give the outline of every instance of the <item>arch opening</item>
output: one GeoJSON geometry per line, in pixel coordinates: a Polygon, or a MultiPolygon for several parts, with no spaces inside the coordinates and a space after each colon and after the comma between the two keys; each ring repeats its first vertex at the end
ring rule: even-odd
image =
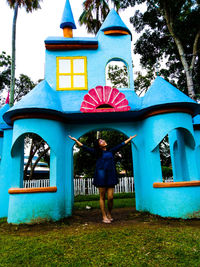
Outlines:
{"type": "MultiPolygon", "coordinates": [[[[167,134],[159,144],[157,147],[159,147],[160,163],[161,168],[162,172],[162,182],[179,182],[188,181],[193,179],[193,173],[189,170],[191,170],[190,166],[195,163],[192,160],[192,153],[195,153],[195,141],[193,135],[186,129],[181,127],[177,127],[179,128],[174,129],[167,134]]],[[[156,152],[156,148],[154,151],[156,152]]]]}
{"type": "Polygon", "coordinates": [[[171,155],[170,150],[169,137],[167,134],[159,144],[160,161],[161,165],[162,175],[162,181],[165,182],[173,182],[173,175],[172,166],[171,155]]]}
{"type": "Polygon", "coordinates": [[[12,155],[14,162],[15,160],[16,169],[19,170],[20,175],[19,178],[16,174],[16,179],[15,183],[19,185],[19,187],[23,188],[50,187],[50,163],[52,155],[50,147],[44,139],[40,136],[34,133],[25,133],[19,137],[15,142],[12,148],[12,155]]]}
{"type": "MultiPolygon", "coordinates": [[[[75,144],[73,148],[73,154],[74,188],[74,195],[82,195],[99,194],[98,190],[93,184],[93,180],[95,171],[96,161],[97,159],[86,151],[75,144]]],[[[134,193],[133,164],[132,155],[131,142],[123,147],[118,151],[114,154],[114,158],[116,166],[117,175],[119,179],[119,184],[115,186],[115,193],[123,193],[121,192],[130,193],[134,193]]],[[[113,147],[125,141],[128,137],[123,133],[116,130],[110,129],[105,129],[98,131],[94,130],[86,133],[79,138],[80,142],[89,147],[94,148],[97,138],[105,139],[108,145],[108,150],[113,147]]]]}
{"type": "Polygon", "coordinates": [[[119,58],[112,58],[107,64],[105,69],[106,83],[107,86],[115,87],[119,89],[120,88],[128,88],[130,87],[129,74],[129,68],[126,62],[123,60],[119,58]]]}
{"type": "Polygon", "coordinates": [[[24,169],[23,184],[25,188],[33,186],[34,187],[49,187],[50,185],[50,148],[49,146],[39,135],[31,133],[24,136],[24,169]]]}

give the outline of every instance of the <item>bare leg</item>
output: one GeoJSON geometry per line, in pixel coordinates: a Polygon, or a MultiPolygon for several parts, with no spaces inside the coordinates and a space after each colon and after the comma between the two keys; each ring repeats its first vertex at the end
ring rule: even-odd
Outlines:
{"type": "Polygon", "coordinates": [[[102,214],[103,220],[104,222],[108,222],[109,224],[110,220],[108,220],[105,209],[105,202],[106,188],[99,188],[100,198],[100,207],[102,214]]]}
{"type": "Polygon", "coordinates": [[[110,219],[111,221],[112,217],[111,214],[113,206],[113,200],[114,188],[108,188],[107,191],[108,205],[108,211],[107,215],[108,219],[110,219]]]}

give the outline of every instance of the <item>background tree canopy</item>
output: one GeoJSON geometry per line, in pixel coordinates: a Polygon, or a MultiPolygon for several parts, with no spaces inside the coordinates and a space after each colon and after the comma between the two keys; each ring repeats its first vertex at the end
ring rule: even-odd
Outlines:
{"type": "MultiPolygon", "coordinates": [[[[11,75],[11,57],[4,52],[3,51],[0,55],[0,105],[2,105],[5,103],[5,99],[6,93],[7,92],[9,91],[11,75]]],[[[15,102],[19,101],[19,100],[36,86],[36,82],[35,84],[31,79],[31,78],[24,74],[20,74],[18,78],[15,81],[16,86],[15,87],[15,91],[14,100],[15,102]]]]}
{"type": "Polygon", "coordinates": [[[141,83],[148,86],[147,80],[151,80],[155,77],[154,73],[159,70],[159,74],[169,81],[192,98],[199,97],[200,91],[200,6],[200,0],[121,0],[121,8],[134,7],[145,3],[147,7],[146,11],[142,12],[138,9],[130,19],[135,31],[140,34],[140,38],[136,42],[134,52],[141,56],[140,62],[142,66],[148,72],[145,76],[140,73],[136,82],[136,87],[141,83]]]}

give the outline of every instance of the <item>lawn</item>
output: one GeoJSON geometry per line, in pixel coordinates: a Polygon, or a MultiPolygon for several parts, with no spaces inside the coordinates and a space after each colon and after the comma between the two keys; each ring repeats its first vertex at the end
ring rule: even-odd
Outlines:
{"type": "Polygon", "coordinates": [[[165,219],[145,213],[139,213],[132,207],[127,207],[125,203],[129,202],[132,206],[133,201],[130,197],[121,199],[116,196],[115,204],[120,205],[120,202],[123,208],[115,206],[114,215],[115,221],[110,225],[106,225],[101,223],[99,210],[95,208],[99,202],[90,196],[89,200],[76,198],[74,214],[72,217],[56,223],[48,223],[29,226],[25,225],[15,226],[9,225],[3,220],[0,221],[0,266],[193,266],[200,266],[200,220],[183,220],[165,219]],[[86,210],[85,206],[91,204],[91,210],[86,210]]]}

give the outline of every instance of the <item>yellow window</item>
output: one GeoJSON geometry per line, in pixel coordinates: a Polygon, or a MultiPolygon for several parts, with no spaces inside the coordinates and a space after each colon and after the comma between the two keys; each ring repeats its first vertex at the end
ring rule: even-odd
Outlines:
{"type": "Polygon", "coordinates": [[[87,61],[86,57],[57,57],[57,90],[87,90],[87,61]]]}

